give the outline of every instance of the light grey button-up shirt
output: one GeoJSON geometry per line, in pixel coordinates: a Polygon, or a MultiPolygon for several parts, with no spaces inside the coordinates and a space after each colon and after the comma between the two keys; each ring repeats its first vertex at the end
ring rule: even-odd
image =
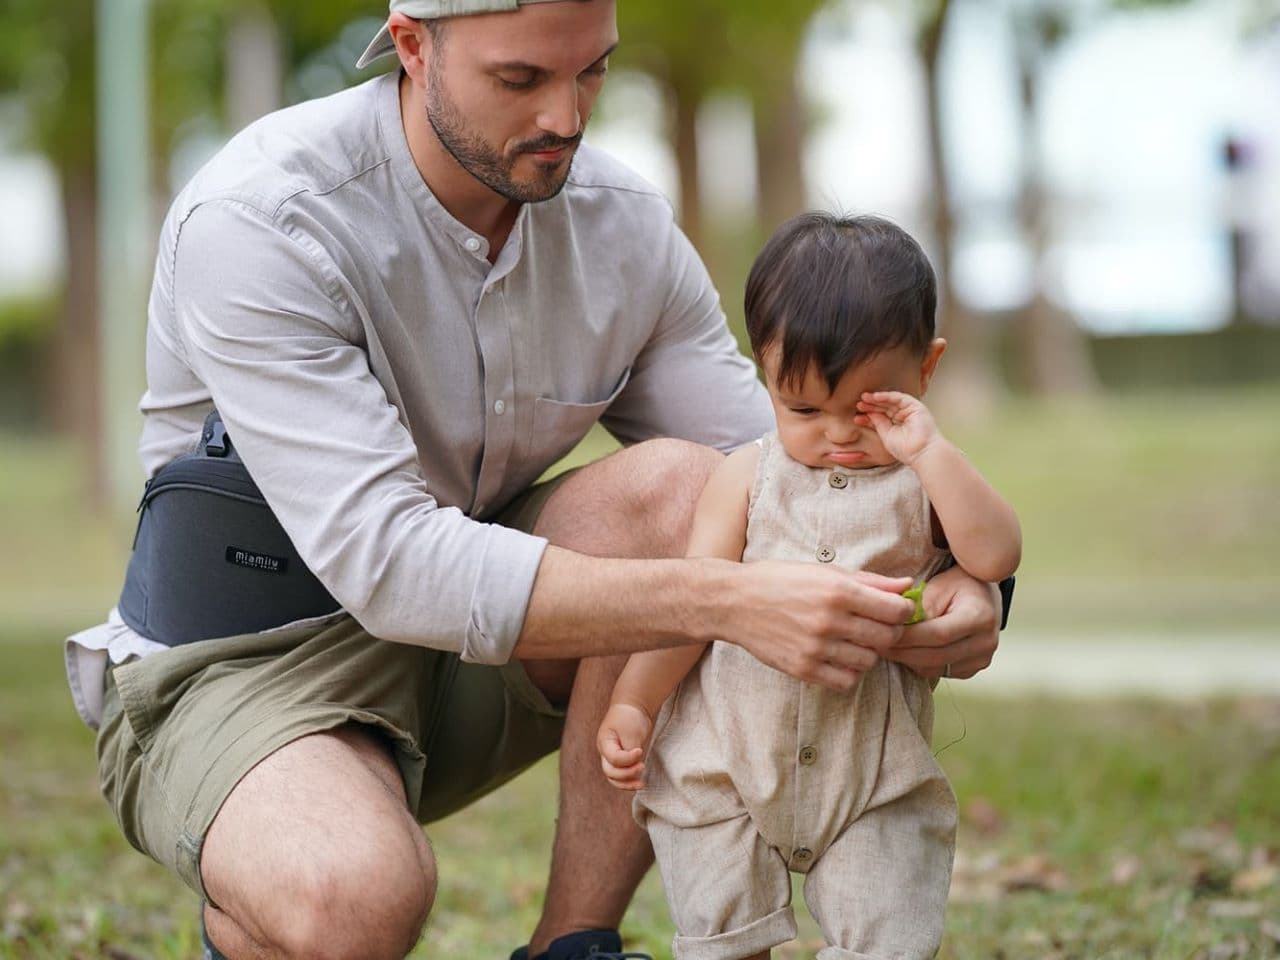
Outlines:
{"type": "Polygon", "coordinates": [[[150,304],[141,456],[148,475],[193,445],[207,411],[216,404],[246,464],[304,560],[348,612],[380,638],[456,651],[469,660],[498,664],[509,658],[522,624],[545,541],[485,522],[576,444],[597,419],[624,443],[671,435],[730,450],[771,428],[766,395],[730,336],[708,275],[658,190],[588,144],[579,148],[566,188],[553,201],[525,206],[494,265],[486,241],[449,215],[429,191],[411,157],[402,126],[396,78],[391,76],[266,117],[237,136],[178,196],[164,225],[150,304]]]}

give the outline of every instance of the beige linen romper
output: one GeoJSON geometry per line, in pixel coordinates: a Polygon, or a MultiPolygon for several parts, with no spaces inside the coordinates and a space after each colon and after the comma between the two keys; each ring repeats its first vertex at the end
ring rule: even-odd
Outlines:
{"type": "MultiPolygon", "coordinates": [[[[849,694],[802,682],[763,664],[736,645],[716,642],[665,705],[659,717],[635,816],[650,833],[677,932],[673,947],[676,960],[737,960],[796,937],[789,871],[805,874],[804,896],[828,943],[818,960],[932,957],[940,944],[953,856],[957,814],[955,798],[930,748],[933,711],[930,683],[905,668],[881,659],[849,694]]],[[[810,468],[792,460],[772,433],[761,440],[761,456],[750,497],[744,562],[772,559],[829,563],[896,576],[925,576],[936,570],[946,553],[932,544],[929,501],[912,469],[900,464],[849,471],[810,468]]]]}

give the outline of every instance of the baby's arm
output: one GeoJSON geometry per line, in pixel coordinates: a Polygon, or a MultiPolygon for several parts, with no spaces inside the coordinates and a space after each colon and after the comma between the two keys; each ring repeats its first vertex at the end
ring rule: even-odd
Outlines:
{"type": "MultiPolygon", "coordinates": [[[[632,654],[616,683],[609,708],[598,731],[597,744],[606,776],[617,787],[634,790],[642,787],[643,755],[660,707],[701,657],[706,644],[696,644],[632,654]]],[[[749,494],[759,457],[759,447],[753,444],[728,456],[708,480],[696,507],[686,557],[713,557],[741,561],[745,545],[749,494]]]]}
{"type": "Polygon", "coordinates": [[[863,394],[857,409],[873,425],[890,454],[916,471],[942,526],[950,549],[960,566],[977,579],[995,582],[1012,575],[1021,560],[1021,530],[1016,514],[957,447],[941,434],[926,406],[920,400],[903,393],[883,391],[863,394]]]}

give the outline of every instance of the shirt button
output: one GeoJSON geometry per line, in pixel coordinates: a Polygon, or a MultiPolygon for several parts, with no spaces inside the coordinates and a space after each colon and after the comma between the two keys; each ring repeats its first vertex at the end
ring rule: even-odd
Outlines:
{"type": "Polygon", "coordinates": [[[504,400],[499,399],[494,404],[493,409],[495,414],[500,415],[504,414],[506,407],[504,400]]]}
{"type": "Polygon", "coordinates": [[[819,547],[816,552],[816,556],[819,561],[823,563],[830,563],[835,559],[836,555],[835,551],[829,546],[824,545],[819,547]]]}
{"type": "Polygon", "coordinates": [[[794,852],[793,857],[796,862],[802,864],[807,863],[813,858],[813,854],[811,850],[807,848],[801,847],[794,852]]]}
{"type": "Polygon", "coordinates": [[[847,487],[848,483],[848,477],[842,473],[832,471],[828,477],[828,482],[831,487],[837,489],[843,489],[847,487]]]}
{"type": "Polygon", "coordinates": [[[798,758],[801,765],[810,765],[814,763],[817,757],[817,751],[815,747],[811,746],[804,746],[799,752],[798,758]]]}
{"type": "Polygon", "coordinates": [[[470,237],[465,240],[463,244],[466,249],[471,252],[477,252],[481,246],[481,242],[478,238],[470,237]]]}

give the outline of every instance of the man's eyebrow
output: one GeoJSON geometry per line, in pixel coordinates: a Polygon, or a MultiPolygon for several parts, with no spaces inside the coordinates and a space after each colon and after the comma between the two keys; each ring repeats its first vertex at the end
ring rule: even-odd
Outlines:
{"type": "MultiPolygon", "coordinates": [[[[528,71],[538,75],[542,75],[551,72],[545,67],[522,61],[504,61],[491,64],[488,69],[495,71],[528,71]]],[[[609,57],[617,48],[619,44],[615,42],[591,63],[594,64],[609,57]]]]}

